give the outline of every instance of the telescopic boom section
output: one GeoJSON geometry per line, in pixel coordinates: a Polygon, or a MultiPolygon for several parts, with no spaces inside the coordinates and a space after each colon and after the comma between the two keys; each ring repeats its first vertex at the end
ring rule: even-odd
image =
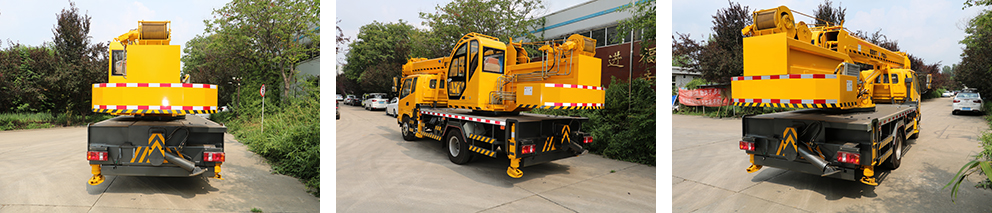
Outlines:
{"type": "Polygon", "coordinates": [[[743,50],[744,64],[743,76],[733,77],[731,81],[735,105],[758,107],[825,108],[845,109],[862,108],[873,108],[876,102],[895,101],[915,101],[919,99],[919,92],[910,85],[894,89],[885,86],[883,91],[874,91],[879,83],[895,84],[899,81],[889,82],[888,76],[901,76],[907,78],[901,82],[909,82],[915,74],[910,68],[910,63],[906,54],[902,52],[893,52],[852,35],[841,26],[818,26],[810,27],[803,21],[796,23],[792,11],[784,5],[776,8],[757,11],[753,14],[753,24],[742,29],[742,33],[745,37],[743,50]],[[862,68],[871,68],[863,71],[862,68]]]}
{"type": "Polygon", "coordinates": [[[116,115],[177,116],[189,114],[203,114],[216,112],[218,94],[216,85],[183,83],[180,79],[180,45],[169,45],[171,38],[170,21],[139,21],[139,27],[117,37],[109,46],[110,58],[107,83],[96,83],[92,85],[92,100],[94,112],[116,115]]]}

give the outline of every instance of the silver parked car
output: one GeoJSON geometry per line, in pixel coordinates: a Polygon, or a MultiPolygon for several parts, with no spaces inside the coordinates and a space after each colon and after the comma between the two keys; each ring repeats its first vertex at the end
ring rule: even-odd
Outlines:
{"type": "Polygon", "coordinates": [[[982,113],[983,107],[983,102],[980,95],[977,91],[962,91],[957,94],[953,99],[953,109],[952,114],[958,114],[961,112],[973,112],[982,113]]]}
{"type": "Polygon", "coordinates": [[[386,106],[385,110],[384,110],[386,114],[391,116],[396,117],[398,113],[398,98],[395,97],[390,100],[390,101],[386,106]]]}

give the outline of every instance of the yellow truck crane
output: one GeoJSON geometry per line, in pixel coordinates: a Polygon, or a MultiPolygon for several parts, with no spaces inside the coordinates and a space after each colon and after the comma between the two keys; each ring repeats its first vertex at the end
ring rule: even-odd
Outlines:
{"type": "Polygon", "coordinates": [[[170,21],[139,21],[139,27],[120,36],[109,44],[110,64],[107,83],[92,84],[92,96],[93,112],[120,115],[88,126],[87,156],[93,175],[88,183],[96,186],[105,180],[104,175],[129,176],[165,176],[184,177],[201,175],[221,179],[220,166],[225,160],[223,137],[226,127],[197,116],[185,116],[192,114],[203,114],[217,112],[217,85],[184,83],[180,81],[180,46],[171,44],[170,21]]]}
{"type": "Polygon", "coordinates": [[[929,84],[930,75],[923,77],[912,70],[906,54],[885,49],[852,35],[841,25],[819,26],[811,27],[801,21],[795,24],[792,10],[784,6],[757,11],[753,15],[753,24],[741,29],[745,37],[743,43],[744,75],[731,78],[732,97],[736,106],[810,108],[801,110],[743,117],[743,135],[738,147],[748,154],[752,165],[746,170],[750,173],[758,171],[763,165],[841,179],[856,180],[869,185],[876,185],[875,170],[879,167],[895,169],[900,166],[905,140],[917,137],[920,132],[920,95],[929,84]]]}
{"type": "Polygon", "coordinates": [[[578,35],[573,35],[561,42],[546,42],[540,49],[545,60],[532,62],[520,43],[501,43],[497,38],[471,32],[460,39],[448,57],[431,59],[419,58],[409,59],[402,69],[402,79],[394,79],[394,91],[398,87],[399,96],[397,121],[405,141],[424,137],[442,141],[451,162],[464,165],[476,154],[496,158],[498,152],[505,153],[511,162],[506,174],[517,179],[523,174],[519,168],[583,154],[587,151],[581,145],[593,142],[592,135],[582,131],[582,126],[589,118],[520,113],[534,109],[599,109],[603,107],[605,91],[599,84],[601,79],[601,60],[594,57],[596,40],[578,35]]]}

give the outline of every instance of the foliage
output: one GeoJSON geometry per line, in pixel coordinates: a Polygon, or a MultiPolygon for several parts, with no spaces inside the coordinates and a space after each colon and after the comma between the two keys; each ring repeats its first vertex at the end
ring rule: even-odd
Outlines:
{"type": "Polygon", "coordinates": [[[687,34],[675,33],[680,37],[676,38],[673,34],[673,55],[687,56],[689,60],[684,67],[702,71],[703,78],[710,82],[723,83],[729,83],[732,76],[741,76],[743,72],[743,36],[740,30],[752,23],[751,10],[746,6],[742,6],[738,3],[730,2],[728,8],[719,9],[713,17],[713,27],[711,28],[714,33],[709,41],[695,41],[687,34]]]}
{"type": "Polygon", "coordinates": [[[228,3],[222,8],[214,10],[215,19],[204,22],[207,27],[206,31],[220,37],[220,41],[225,42],[221,46],[231,52],[246,56],[250,60],[254,60],[257,67],[239,76],[244,78],[257,77],[266,82],[280,81],[282,96],[289,96],[289,91],[295,91],[293,87],[297,82],[295,66],[300,61],[314,57],[319,52],[320,38],[316,31],[319,27],[319,0],[237,0],[228,3]]]}
{"type": "Polygon", "coordinates": [[[0,112],[11,113],[48,113],[53,117],[65,117],[63,125],[81,124],[82,118],[91,113],[91,83],[106,82],[104,75],[107,69],[107,47],[105,43],[91,44],[89,36],[90,16],[80,14],[74,3],[70,2],[70,7],[56,14],[56,23],[53,29],[53,42],[34,47],[11,42],[8,46],[0,51],[0,100],[0,112]]]}
{"type": "Polygon", "coordinates": [[[595,142],[586,147],[590,152],[603,155],[608,158],[651,165],[656,165],[655,147],[656,143],[656,108],[655,101],[657,92],[653,89],[650,81],[642,78],[635,78],[632,83],[617,80],[614,76],[611,80],[610,87],[606,89],[605,105],[603,109],[595,110],[532,110],[536,113],[558,115],[570,115],[587,117],[591,120],[583,126],[581,130],[593,134],[595,142]]]}
{"type": "MultiPolygon", "coordinates": [[[[944,186],[943,189],[951,186],[952,192],[951,190],[952,201],[956,198],[958,190],[961,184],[967,176],[977,173],[986,177],[976,184],[976,188],[986,189],[987,190],[992,189],[992,132],[985,131],[980,137],[982,151],[973,157],[975,159],[962,166],[949,183],[944,186]]],[[[992,128],[992,114],[984,116],[988,125],[992,128]]],[[[985,113],[992,109],[992,105],[983,105],[985,113]]]]}
{"type": "Polygon", "coordinates": [[[348,62],[344,67],[346,77],[356,82],[361,87],[355,88],[356,92],[366,93],[371,92],[387,92],[391,91],[393,77],[400,76],[402,67],[409,57],[412,49],[410,35],[415,31],[414,27],[401,20],[397,23],[380,23],[376,21],[361,27],[355,41],[350,44],[350,50],[346,57],[348,62]]]}
{"type": "Polygon", "coordinates": [[[844,22],[846,14],[846,9],[839,6],[836,8],[832,8],[832,2],[828,0],[824,0],[824,3],[820,4],[814,12],[816,19],[815,24],[819,26],[825,26],[829,24],[825,22],[829,22],[835,25],[839,25],[844,22]]]}
{"type": "Polygon", "coordinates": [[[961,61],[955,68],[955,81],[970,88],[977,88],[980,93],[985,94],[992,94],[992,79],[989,78],[992,76],[992,46],[987,45],[992,43],[992,10],[985,10],[969,21],[966,30],[967,36],[958,43],[965,45],[962,55],[961,61]]]}
{"type": "Polygon", "coordinates": [[[239,77],[258,69],[258,65],[256,60],[245,52],[238,52],[234,46],[243,40],[234,41],[228,39],[238,39],[238,37],[232,37],[216,34],[208,36],[198,35],[188,41],[183,47],[184,54],[181,59],[184,63],[182,69],[185,74],[190,74],[192,82],[213,84],[219,86],[218,103],[221,105],[230,105],[239,103],[236,91],[240,90],[243,81],[255,81],[259,80],[251,77],[247,79],[239,77]]]}
{"type": "MultiPolygon", "coordinates": [[[[319,88],[317,84],[308,82],[302,86],[305,95],[284,99],[288,102],[283,107],[277,108],[267,106],[265,111],[264,133],[261,124],[261,98],[257,92],[248,91],[241,95],[246,96],[245,106],[232,113],[228,112],[213,114],[212,119],[228,126],[231,133],[235,135],[239,141],[247,145],[250,150],[269,160],[276,172],[299,178],[308,188],[310,192],[319,197],[320,189],[320,167],[319,163],[320,155],[320,146],[319,137],[320,129],[319,88]]],[[[266,98],[266,105],[272,104],[270,100],[266,98]]]]}
{"type": "Polygon", "coordinates": [[[704,85],[712,84],[713,83],[705,80],[706,79],[698,78],[694,78],[694,79],[687,83],[684,87],[685,89],[694,90],[692,89],[697,89],[699,86],[704,85]]]}
{"type": "MultiPolygon", "coordinates": [[[[655,46],[656,32],[656,8],[655,1],[652,0],[639,3],[632,3],[621,6],[616,12],[628,12],[633,13],[631,17],[626,19],[620,20],[619,24],[616,28],[617,34],[613,39],[619,43],[622,38],[628,38],[633,31],[641,30],[638,40],[642,41],[640,48],[641,55],[656,55],[656,53],[647,53],[650,52],[656,52],[655,46]]],[[[640,63],[648,70],[653,71],[655,68],[655,63],[649,63],[648,60],[641,60],[640,63]]],[[[673,57],[673,65],[674,67],[681,57],[673,57]]]]}
{"type": "Polygon", "coordinates": [[[436,52],[426,57],[438,57],[447,55],[461,37],[471,32],[480,33],[498,38],[506,43],[510,38],[525,37],[535,42],[539,37],[531,33],[531,29],[539,28],[543,21],[536,16],[544,7],[541,0],[454,0],[443,6],[437,5],[435,13],[419,12],[420,18],[425,20],[423,25],[428,26],[430,30],[431,45],[438,47],[442,52],[436,52]]]}

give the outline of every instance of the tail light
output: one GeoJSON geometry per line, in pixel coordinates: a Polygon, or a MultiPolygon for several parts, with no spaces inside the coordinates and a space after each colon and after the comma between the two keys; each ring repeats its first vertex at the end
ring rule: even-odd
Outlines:
{"type": "Polygon", "coordinates": [[[108,152],[104,151],[88,151],[87,154],[87,160],[94,161],[107,161],[108,159],[108,152]]]}
{"type": "Polygon", "coordinates": [[[974,103],[982,103],[982,101],[980,100],[974,100],[974,103]]]}
{"type": "Polygon", "coordinates": [[[591,136],[585,136],[583,139],[583,143],[587,143],[586,144],[594,142],[593,141],[593,137],[591,136]]]}
{"type": "Polygon", "coordinates": [[[844,163],[856,164],[860,164],[860,154],[851,153],[847,152],[837,152],[837,161],[844,163]]]}
{"type": "Polygon", "coordinates": [[[529,154],[534,152],[535,150],[535,145],[531,144],[533,145],[523,145],[521,153],[524,154],[529,154]]]}
{"type": "Polygon", "coordinates": [[[207,162],[224,162],[225,160],[225,153],[223,152],[204,152],[203,155],[203,160],[207,162]]]}
{"type": "Polygon", "coordinates": [[[953,103],[958,103],[961,101],[959,100],[953,100],[953,103]]]}
{"type": "Polygon", "coordinates": [[[740,141],[739,149],[749,151],[754,151],[755,149],[755,147],[754,142],[740,141]]]}

